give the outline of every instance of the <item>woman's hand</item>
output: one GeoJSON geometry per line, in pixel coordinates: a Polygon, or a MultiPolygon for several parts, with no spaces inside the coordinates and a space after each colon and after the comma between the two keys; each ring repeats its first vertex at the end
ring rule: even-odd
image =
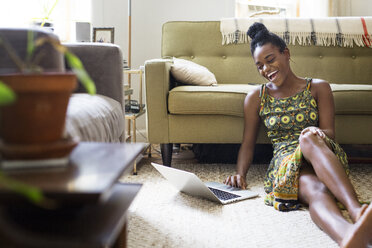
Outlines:
{"type": "Polygon", "coordinates": [[[245,177],[242,176],[238,174],[237,175],[231,176],[229,176],[225,179],[224,184],[234,187],[244,189],[246,189],[247,186],[245,177]]]}
{"type": "Polygon", "coordinates": [[[308,127],[302,130],[301,135],[303,135],[308,132],[310,132],[315,135],[317,135],[323,139],[327,136],[325,134],[320,128],[312,126],[310,127],[308,127]]]}

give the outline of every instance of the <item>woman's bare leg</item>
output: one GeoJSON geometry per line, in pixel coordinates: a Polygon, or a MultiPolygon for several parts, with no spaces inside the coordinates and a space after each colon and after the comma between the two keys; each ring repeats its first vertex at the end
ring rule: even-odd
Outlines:
{"type": "Polygon", "coordinates": [[[367,208],[355,224],[350,223],[346,221],[336,203],[335,199],[324,184],[319,179],[310,165],[304,165],[300,172],[299,187],[299,200],[304,203],[309,205],[309,209],[311,217],[315,224],[316,224],[342,247],[347,248],[363,248],[367,247],[368,243],[372,241],[372,205],[367,208]]]}
{"type": "Polygon", "coordinates": [[[320,137],[309,132],[308,132],[300,136],[300,142],[301,150],[305,159],[311,164],[317,176],[331,192],[348,210],[351,218],[355,222],[363,209],[362,209],[357,197],[356,193],[342,165],[336,156],[327,145],[325,141],[320,137]]]}
{"type": "Polygon", "coordinates": [[[299,183],[299,200],[303,203],[309,205],[309,209],[310,215],[315,224],[326,233],[340,245],[341,245],[344,235],[352,226],[352,224],[346,221],[336,203],[335,199],[324,184],[319,179],[310,165],[304,165],[301,169],[299,183]]]}

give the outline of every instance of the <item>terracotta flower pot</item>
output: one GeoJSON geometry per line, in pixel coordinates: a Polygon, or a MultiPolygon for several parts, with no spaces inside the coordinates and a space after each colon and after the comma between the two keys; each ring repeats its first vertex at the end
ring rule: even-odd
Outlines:
{"type": "Polygon", "coordinates": [[[19,145],[40,144],[51,143],[59,141],[62,137],[65,123],[66,112],[69,99],[72,92],[76,87],[76,76],[72,73],[43,73],[39,74],[18,74],[0,75],[0,79],[16,92],[17,98],[15,103],[11,105],[0,107],[0,136],[4,144],[14,145],[15,144],[19,145]]]}

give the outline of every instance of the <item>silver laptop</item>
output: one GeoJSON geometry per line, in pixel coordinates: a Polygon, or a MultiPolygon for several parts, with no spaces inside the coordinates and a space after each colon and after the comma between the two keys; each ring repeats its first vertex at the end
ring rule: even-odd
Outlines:
{"type": "Polygon", "coordinates": [[[248,190],[244,190],[225,185],[225,184],[214,182],[210,182],[204,183],[193,173],[169,167],[161,165],[155,163],[151,163],[167,180],[171,182],[172,185],[182,192],[190,195],[205,198],[217,202],[224,204],[255,197],[259,195],[254,192],[248,190]]]}

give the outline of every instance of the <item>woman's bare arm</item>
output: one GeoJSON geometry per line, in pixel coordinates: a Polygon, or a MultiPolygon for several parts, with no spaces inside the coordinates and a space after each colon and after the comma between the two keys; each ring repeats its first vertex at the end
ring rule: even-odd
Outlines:
{"type": "Polygon", "coordinates": [[[233,176],[229,176],[225,181],[225,184],[236,187],[239,187],[245,189],[246,187],[246,175],[253,158],[254,150],[255,145],[259,129],[260,119],[259,115],[260,103],[260,99],[259,95],[260,89],[258,88],[247,95],[244,102],[244,125],[243,140],[239,151],[237,163],[237,174],[233,176]]]}
{"type": "MultiPolygon", "coordinates": [[[[333,139],[335,138],[335,111],[333,95],[329,83],[323,80],[319,79],[314,79],[311,86],[311,92],[317,102],[319,115],[319,128],[321,132],[322,132],[330,138],[333,139]]],[[[313,127],[308,127],[303,133],[312,128],[313,127]]],[[[322,136],[321,134],[318,135],[322,136]]]]}

